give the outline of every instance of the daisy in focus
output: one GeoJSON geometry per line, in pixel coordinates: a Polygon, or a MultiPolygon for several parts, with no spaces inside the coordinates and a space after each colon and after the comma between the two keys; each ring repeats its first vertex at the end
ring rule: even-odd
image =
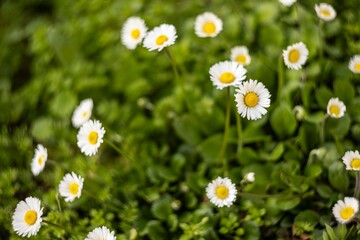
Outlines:
{"type": "Polygon", "coordinates": [[[334,8],[330,5],[326,3],[315,4],[315,10],[317,14],[317,16],[321,19],[325,21],[329,21],[333,20],[336,16],[336,12],[334,8]]]}
{"type": "Polygon", "coordinates": [[[309,52],[306,46],[303,42],[299,42],[289,46],[288,46],[286,50],[283,50],[283,58],[285,63],[288,68],[296,70],[300,70],[307,60],[309,52]]]}
{"type": "Polygon", "coordinates": [[[296,1],[297,0],[279,0],[279,2],[283,4],[285,6],[289,7],[293,5],[296,1]]]}
{"type": "Polygon", "coordinates": [[[214,86],[218,89],[222,89],[225,87],[231,86],[235,86],[237,85],[246,78],[246,73],[247,71],[243,66],[236,62],[232,61],[225,61],[214,64],[209,70],[210,76],[210,78],[214,86]]]}
{"type": "Polygon", "coordinates": [[[223,24],[221,19],[219,18],[214,14],[210,12],[206,12],[202,14],[197,16],[195,22],[195,27],[194,25],[195,30],[195,34],[199,37],[205,38],[206,37],[214,37],[216,36],[221,32],[223,28],[223,24]]]}
{"type": "Polygon", "coordinates": [[[357,213],[359,209],[359,204],[357,199],[353,197],[346,197],[345,196],[344,201],[340,200],[335,204],[332,210],[334,215],[336,219],[339,223],[345,224],[349,222],[354,218],[357,213]]]}
{"type": "Polygon", "coordinates": [[[124,24],[121,32],[121,36],[122,44],[131,50],[135,49],[140,42],[142,41],[146,34],[147,30],[146,24],[145,24],[144,20],[139,17],[131,17],[126,20],[124,24]]]}
{"type": "Polygon", "coordinates": [[[353,170],[360,171],[360,154],[357,150],[355,151],[349,151],[345,152],[345,154],[342,158],[343,161],[346,166],[346,170],[353,170]]]}
{"type": "Polygon", "coordinates": [[[240,64],[245,66],[250,64],[251,60],[251,58],[248,52],[248,48],[244,46],[238,46],[233,48],[232,47],[230,57],[232,61],[235,61],[239,63],[240,64]]]}
{"type": "Polygon", "coordinates": [[[351,71],[356,74],[360,74],[360,55],[356,55],[351,58],[348,66],[351,71]]]}
{"type": "Polygon", "coordinates": [[[235,186],[236,185],[231,182],[231,180],[225,177],[225,178],[218,177],[210,183],[208,185],[206,189],[206,193],[208,198],[209,198],[211,203],[215,204],[217,207],[221,207],[225,206],[230,207],[236,199],[237,190],[235,186]]]}
{"type": "Polygon", "coordinates": [[[261,118],[267,112],[266,108],[270,106],[270,94],[268,90],[262,83],[255,80],[250,79],[250,80],[241,83],[236,90],[235,99],[238,112],[242,117],[245,117],[250,120],[256,120],[261,118]]]}
{"type": "Polygon", "coordinates": [[[109,232],[111,231],[106,227],[104,226],[96,228],[93,231],[89,232],[85,240],[116,240],[115,234],[114,231],[109,232]]]}
{"type": "Polygon", "coordinates": [[[174,26],[169,24],[160,24],[162,25],[156,27],[147,33],[147,34],[142,45],[146,48],[150,51],[151,51],[155,50],[160,51],[164,48],[174,44],[177,37],[176,32],[176,30],[174,26]]]}
{"type": "Polygon", "coordinates": [[[12,225],[15,232],[19,235],[23,237],[29,237],[37,234],[41,226],[42,219],[41,217],[43,213],[43,208],[41,208],[41,201],[34,197],[26,197],[25,201],[21,201],[17,204],[12,220],[12,225]]]}
{"type": "Polygon", "coordinates": [[[79,128],[82,124],[89,120],[92,114],[93,104],[93,100],[89,98],[89,99],[82,100],[79,105],[80,106],[77,106],[73,113],[72,118],[72,123],[75,128],[79,128]]]}
{"type": "Polygon", "coordinates": [[[98,149],[103,141],[103,137],[105,133],[105,131],[101,124],[98,120],[89,120],[82,125],[77,135],[77,144],[81,150],[85,155],[90,156],[94,155],[97,153],[98,149]]]}
{"type": "Polygon", "coordinates": [[[32,173],[36,176],[41,172],[42,172],[45,166],[45,164],[47,160],[48,154],[47,155],[47,150],[43,145],[39,144],[38,144],[36,149],[35,150],[35,154],[31,162],[31,169],[32,173]]]}
{"type": "Polygon", "coordinates": [[[84,180],[81,176],[76,175],[73,171],[71,174],[67,173],[63,178],[59,185],[59,192],[62,197],[64,197],[66,202],[71,202],[76,198],[80,198],[84,180]]]}
{"type": "Polygon", "coordinates": [[[343,117],[346,110],[346,107],[342,101],[341,101],[337,98],[332,98],[328,101],[327,110],[327,114],[332,117],[335,118],[339,118],[343,117]]]}

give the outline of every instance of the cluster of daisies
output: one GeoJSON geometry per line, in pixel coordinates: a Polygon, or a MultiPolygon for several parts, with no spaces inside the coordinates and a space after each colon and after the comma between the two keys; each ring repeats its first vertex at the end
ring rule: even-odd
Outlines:
{"type": "MultiPolygon", "coordinates": [[[[77,137],[77,144],[81,151],[87,156],[91,156],[97,153],[99,147],[103,141],[103,138],[105,131],[100,122],[96,120],[90,120],[91,115],[92,115],[93,103],[92,99],[84,99],[75,110],[71,119],[72,123],[75,128],[80,128],[77,137]]],[[[14,212],[12,224],[15,232],[23,237],[29,237],[37,234],[41,226],[43,210],[41,206],[41,202],[38,198],[32,197],[27,197],[26,199],[18,203],[14,212]]],[[[60,182],[58,188],[60,196],[62,196],[66,202],[71,202],[80,197],[83,188],[84,178],[72,172],[64,175],[63,179],[60,182]]],[[[43,145],[39,144],[35,150],[35,154],[31,162],[31,170],[34,176],[39,175],[43,170],[48,157],[47,149],[43,145]]],[[[109,232],[111,231],[104,226],[95,229],[89,233],[86,239],[89,240],[102,239],[111,240],[116,239],[114,232],[109,232]]]]}

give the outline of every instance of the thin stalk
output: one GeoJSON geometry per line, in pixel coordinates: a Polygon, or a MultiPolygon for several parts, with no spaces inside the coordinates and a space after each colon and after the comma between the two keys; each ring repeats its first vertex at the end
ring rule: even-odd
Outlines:
{"type": "Polygon", "coordinates": [[[323,119],[321,123],[320,130],[320,135],[319,137],[320,141],[320,145],[323,145],[325,140],[325,127],[326,121],[328,117],[328,115],[326,114],[323,119]]]}
{"type": "Polygon", "coordinates": [[[236,109],[236,114],[237,130],[238,138],[237,153],[239,154],[241,152],[243,145],[243,144],[242,127],[240,114],[239,114],[236,109]]]}
{"type": "Polygon", "coordinates": [[[284,82],[284,78],[283,61],[282,56],[280,56],[278,62],[278,84],[277,101],[279,102],[281,100],[282,92],[284,82]]]}
{"type": "Polygon", "coordinates": [[[358,171],[356,171],[356,183],[354,193],[354,197],[358,199],[359,198],[360,188],[360,172],[358,171]]]}
{"type": "Polygon", "coordinates": [[[318,30],[319,36],[319,51],[320,65],[323,61],[324,54],[323,51],[323,46],[324,42],[323,37],[323,32],[322,30],[323,26],[323,22],[320,18],[319,23],[319,32],[318,30]]]}
{"type": "Polygon", "coordinates": [[[226,159],[224,155],[226,151],[227,146],[228,134],[230,123],[230,88],[227,88],[226,91],[226,110],[225,123],[223,139],[222,146],[220,151],[219,160],[223,167],[225,176],[227,175],[227,163],[226,159]]]}

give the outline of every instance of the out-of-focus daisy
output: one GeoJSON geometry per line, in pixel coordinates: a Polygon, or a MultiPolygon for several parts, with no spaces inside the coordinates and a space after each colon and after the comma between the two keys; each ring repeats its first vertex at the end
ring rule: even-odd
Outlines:
{"type": "Polygon", "coordinates": [[[317,16],[321,19],[325,21],[329,21],[333,20],[336,16],[336,12],[334,8],[330,5],[326,3],[315,4],[315,10],[317,14],[317,16]]]}
{"type": "Polygon", "coordinates": [[[73,171],[71,174],[67,173],[63,178],[59,185],[59,192],[62,197],[64,197],[66,202],[71,202],[76,198],[80,198],[84,180],[81,176],[76,175],[73,171]]]}
{"type": "Polygon", "coordinates": [[[31,169],[32,173],[36,176],[44,169],[47,158],[48,157],[47,150],[43,145],[39,144],[38,144],[36,149],[35,150],[35,154],[32,160],[31,165],[31,169]]]}
{"type": "Polygon", "coordinates": [[[195,32],[197,36],[202,37],[214,37],[218,35],[222,30],[223,28],[223,24],[221,19],[219,18],[214,14],[210,12],[206,12],[202,14],[197,16],[195,22],[195,32]]]}
{"type": "Polygon", "coordinates": [[[213,83],[214,87],[215,85],[217,89],[222,89],[225,87],[238,85],[240,82],[246,78],[246,73],[247,71],[243,66],[236,62],[232,61],[223,61],[218,63],[217,63],[212,66],[209,71],[210,75],[210,78],[213,83]]]}
{"type": "Polygon", "coordinates": [[[343,117],[346,110],[346,107],[342,101],[341,101],[337,98],[332,98],[328,101],[327,110],[327,114],[332,117],[335,118],[339,118],[343,117]]]}
{"type": "Polygon", "coordinates": [[[74,127],[78,128],[85,122],[89,120],[92,114],[93,104],[93,100],[89,98],[90,99],[86,99],[82,100],[73,113],[72,118],[72,123],[74,127]]]}
{"type": "Polygon", "coordinates": [[[337,221],[344,224],[350,222],[354,217],[357,213],[359,209],[359,204],[357,199],[353,197],[346,197],[345,196],[344,201],[340,200],[335,204],[332,210],[335,217],[337,221]]]}
{"type": "Polygon", "coordinates": [[[288,7],[292,6],[296,1],[297,0],[279,0],[279,2],[288,7]]]}
{"type": "Polygon", "coordinates": [[[306,46],[303,42],[299,42],[289,46],[288,46],[286,50],[283,50],[283,58],[285,63],[287,67],[291,69],[298,70],[302,68],[302,67],[305,63],[308,57],[309,52],[306,46]]]}
{"type": "Polygon", "coordinates": [[[164,48],[166,47],[174,44],[177,37],[176,32],[176,30],[174,26],[169,24],[160,24],[162,25],[156,27],[150,31],[148,33],[145,38],[143,43],[144,47],[151,51],[155,50],[160,51],[164,48]]]}
{"type": "Polygon", "coordinates": [[[41,217],[43,213],[43,208],[41,208],[41,201],[34,197],[27,197],[24,201],[20,201],[17,205],[15,211],[13,215],[12,224],[14,231],[19,235],[23,237],[29,237],[37,234],[41,226],[42,219],[41,217]]]}
{"type": "Polygon", "coordinates": [[[103,226],[101,227],[95,228],[93,231],[89,232],[85,240],[116,240],[115,234],[114,231],[110,231],[107,227],[103,226]]]}
{"type": "Polygon", "coordinates": [[[105,133],[105,131],[101,124],[98,120],[89,120],[82,125],[77,135],[77,140],[78,140],[77,144],[83,153],[88,156],[94,155],[97,153],[98,149],[103,141],[103,137],[105,133]]]}
{"type": "Polygon", "coordinates": [[[247,182],[254,182],[255,180],[255,173],[253,172],[249,172],[245,174],[247,175],[244,176],[244,180],[247,182]]]}
{"type": "Polygon", "coordinates": [[[357,55],[353,56],[350,60],[348,68],[349,66],[349,68],[353,73],[360,74],[360,55],[357,55]]]}
{"type": "Polygon", "coordinates": [[[346,170],[353,170],[360,171],[360,155],[358,151],[357,150],[355,151],[349,151],[345,152],[345,154],[342,158],[343,161],[346,166],[346,170]]]}
{"type": "Polygon", "coordinates": [[[219,207],[227,206],[227,207],[231,206],[236,199],[237,190],[235,186],[236,185],[231,182],[231,180],[225,177],[225,178],[218,177],[210,183],[208,185],[206,189],[206,191],[207,197],[211,200],[209,201],[219,207]]]}
{"type": "Polygon", "coordinates": [[[124,45],[129,49],[135,49],[140,42],[142,41],[146,34],[147,30],[146,24],[145,24],[144,20],[139,17],[129,17],[125,22],[122,29],[121,34],[121,38],[123,45],[124,45]]]}
{"type": "Polygon", "coordinates": [[[270,94],[268,90],[262,83],[255,80],[250,79],[249,81],[242,82],[236,90],[235,100],[237,104],[238,113],[243,117],[245,117],[250,120],[254,120],[259,119],[267,112],[266,108],[270,106],[270,94]]]}
{"type": "Polygon", "coordinates": [[[231,49],[231,57],[230,57],[232,61],[235,61],[244,66],[250,64],[251,60],[251,58],[248,52],[248,48],[244,46],[238,46],[231,49]]]}

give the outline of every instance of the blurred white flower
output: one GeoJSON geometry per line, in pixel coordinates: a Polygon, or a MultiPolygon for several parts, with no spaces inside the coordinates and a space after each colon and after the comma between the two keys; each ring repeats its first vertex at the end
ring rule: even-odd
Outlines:
{"type": "Polygon", "coordinates": [[[104,226],[96,228],[93,231],[89,232],[85,240],[116,240],[115,234],[114,231],[109,232],[111,231],[106,227],[104,226]]]}
{"type": "Polygon", "coordinates": [[[88,99],[82,100],[73,113],[72,118],[72,123],[75,128],[79,128],[82,124],[89,120],[92,114],[93,104],[93,100],[89,98],[88,99]]]}
{"type": "Polygon", "coordinates": [[[210,78],[214,86],[218,89],[222,89],[225,87],[238,85],[240,82],[246,78],[246,73],[247,71],[243,66],[236,62],[232,61],[224,61],[217,63],[212,66],[209,71],[210,75],[210,78]]]}
{"type": "Polygon", "coordinates": [[[32,173],[36,176],[41,172],[43,171],[46,162],[48,157],[47,150],[43,145],[39,144],[38,144],[36,149],[35,150],[35,154],[31,162],[31,169],[32,173]]]}
{"type": "Polygon", "coordinates": [[[211,203],[215,204],[217,207],[221,207],[225,206],[230,207],[236,199],[237,190],[235,186],[236,185],[231,182],[231,180],[225,177],[225,178],[218,177],[210,183],[208,185],[206,189],[206,193],[208,198],[209,198],[211,203]]]}
{"type": "Polygon", "coordinates": [[[124,45],[129,49],[135,49],[140,42],[142,41],[146,34],[147,30],[146,24],[145,24],[144,20],[139,17],[129,17],[125,22],[122,29],[121,34],[121,38],[123,46],[124,45]]]}
{"type": "Polygon", "coordinates": [[[353,197],[346,197],[345,196],[344,201],[340,200],[335,204],[332,210],[335,217],[337,221],[344,224],[350,222],[354,217],[357,213],[359,209],[359,204],[357,199],[353,197]]]}
{"type": "Polygon", "coordinates": [[[279,0],[279,2],[288,7],[292,6],[296,1],[297,0],[279,0]]]}
{"type": "Polygon", "coordinates": [[[77,176],[73,171],[71,174],[69,173],[65,175],[59,185],[59,192],[62,197],[64,197],[66,202],[71,202],[76,198],[80,198],[84,180],[81,176],[77,176]]]}
{"type": "Polygon", "coordinates": [[[83,153],[88,156],[94,155],[97,153],[98,149],[103,141],[103,137],[105,133],[105,131],[101,124],[98,120],[89,120],[82,125],[77,135],[77,140],[78,140],[77,144],[83,153]]]}
{"type": "Polygon", "coordinates": [[[321,19],[325,21],[329,21],[333,20],[336,16],[336,12],[334,8],[329,4],[325,3],[315,4],[315,10],[317,14],[317,16],[321,19]]]}
{"type": "Polygon", "coordinates": [[[255,180],[255,173],[253,172],[249,172],[245,174],[247,175],[244,176],[244,180],[248,182],[254,182],[255,180]]]}
{"type": "Polygon", "coordinates": [[[360,55],[356,55],[354,56],[350,59],[349,64],[348,66],[351,71],[356,74],[360,74],[360,55]]]}
{"type": "Polygon", "coordinates": [[[177,37],[176,32],[176,30],[174,26],[169,24],[160,24],[162,25],[156,27],[147,33],[143,43],[144,47],[151,51],[155,50],[160,51],[164,48],[174,44],[177,37]]]}
{"type": "Polygon", "coordinates": [[[210,12],[206,12],[202,14],[201,14],[196,17],[194,28],[195,28],[195,34],[199,37],[203,37],[201,38],[208,37],[214,37],[218,35],[222,30],[223,26],[222,20],[219,18],[214,14],[210,12]]]}
{"type": "Polygon", "coordinates": [[[283,50],[283,58],[285,63],[288,68],[296,70],[300,70],[307,60],[309,52],[306,46],[303,42],[299,42],[289,46],[288,46],[286,50],[283,50]]]}
{"type": "Polygon", "coordinates": [[[248,49],[246,46],[237,46],[231,49],[231,57],[230,57],[232,61],[235,61],[239,63],[240,64],[245,66],[250,64],[251,60],[251,58],[249,54],[248,49]]]}
{"type": "Polygon", "coordinates": [[[327,114],[332,117],[335,118],[339,118],[343,117],[346,110],[346,107],[342,101],[341,101],[337,98],[332,98],[328,101],[327,110],[327,114]]]}
{"type": "Polygon", "coordinates": [[[342,158],[343,161],[346,166],[346,170],[353,170],[360,171],[360,155],[359,151],[355,150],[357,151],[349,151],[345,152],[344,156],[342,158]]]}

